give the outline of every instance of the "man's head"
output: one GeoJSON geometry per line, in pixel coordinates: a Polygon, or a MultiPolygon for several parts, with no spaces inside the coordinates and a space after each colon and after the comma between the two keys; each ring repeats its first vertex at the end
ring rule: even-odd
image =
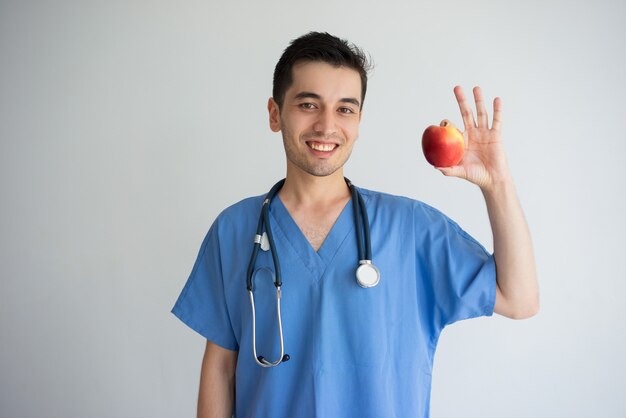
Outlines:
{"type": "Polygon", "coordinates": [[[360,105],[362,109],[367,87],[367,73],[370,68],[369,60],[361,49],[346,41],[326,33],[311,32],[292,41],[282,54],[275,68],[273,83],[273,97],[278,106],[282,109],[285,93],[293,83],[293,68],[296,63],[309,62],[323,62],[336,67],[344,67],[352,69],[359,73],[361,81],[361,96],[360,105]]]}

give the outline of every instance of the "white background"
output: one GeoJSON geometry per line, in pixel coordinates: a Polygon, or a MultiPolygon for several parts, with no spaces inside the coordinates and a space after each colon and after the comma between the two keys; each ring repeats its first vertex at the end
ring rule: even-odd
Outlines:
{"type": "Polygon", "coordinates": [[[359,186],[417,198],[443,210],[491,250],[491,234],[481,194],[475,186],[443,176],[425,163],[418,144],[424,127],[446,118],[462,125],[451,88],[460,83],[468,92],[479,83],[490,101],[497,94],[504,102],[504,138],[513,175],[533,235],[542,295],[542,313],[530,320],[517,322],[498,317],[461,322],[444,330],[436,356],[431,405],[433,417],[626,417],[626,347],[623,294],[626,290],[624,136],[626,84],[626,3],[622,1],[386,1],[251,2],[181,1],[1,1],[0,11],[0,416],[10,418],[41,417],[194,417],[203,340],[168,313],[191,270],[203,236],[220,210],[244,197],[265,193],[285,172],[281,138],[268,129],[266,108],[274,64],[290,40],[311,30],[328,31],[356,43],[370,53],[376,65],[370,79],[360,137],[345,173],[359,186]]]}

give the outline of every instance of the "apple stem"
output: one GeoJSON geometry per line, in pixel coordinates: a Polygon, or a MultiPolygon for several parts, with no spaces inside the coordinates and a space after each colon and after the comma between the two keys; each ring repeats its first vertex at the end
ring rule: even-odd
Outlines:
{"type": "Polygon", "coordinates": [[[449,125],[450,124],[448,120],[443,120],[440,124],[440,126],[445,127],[449,125]]]}

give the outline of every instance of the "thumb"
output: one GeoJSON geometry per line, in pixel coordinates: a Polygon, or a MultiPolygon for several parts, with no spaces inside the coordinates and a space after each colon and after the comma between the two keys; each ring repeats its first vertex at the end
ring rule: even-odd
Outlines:
{"type": "Polygon", "coordinates": [[[465,171],[463,167],[458,165],[450,167],[434,167],[446,176],[465,178],[465,171]]]}

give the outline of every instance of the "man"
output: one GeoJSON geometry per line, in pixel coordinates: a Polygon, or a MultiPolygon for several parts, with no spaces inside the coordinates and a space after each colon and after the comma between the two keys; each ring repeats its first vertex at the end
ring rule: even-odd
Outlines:
{"type": "Polygon", "coordinates": [[[433,356],[441,330],[452,322],[495,312],[511,318],[528,318],[538,311],[538,292],[531,241],[507,166],[500,137],[501,101],[495,98],[491,128],[480,88],[474,88],[477,121],[460,87],[454,89],[465,127],[466,154],[458,166],[440,169],[445,175],[463,178],[479,186],[486,201],[494,239],[493,256],[442,213],[420,202],[359,188],[371,232],[372,259],[380,271],[380,284],[366,289],[356,284],[354,273],[359,261],[358,249],[362,240],[352,190],[344,178],[343,167],[357,138],[367,83],[367,61],[359,49],[327,33],[310,33],[291,42],[275,68],[273,96],[268,103],[270,129],[282,133],[287,162],[287,176],[276,197],[268,203],[268,228],[274,241],[270,251],[259,250],[252,275],[256,309],[255,324],[246,284],[252,242],[264,196],[246,199],[225,210],[214,223],[204,241],[190,277],[172,312],[207,339],[201,374],[198,417],[254,416],[259,417],[428,417],[433,356]],[[282,272],[282,337],[279,333],[274,285],[278,274],[272,256],[277,254],[282,272]],[[274,368],[264,366],[284,360],[274,368]],[[280,347],[284,335],[284,358],[280,347]]]}

